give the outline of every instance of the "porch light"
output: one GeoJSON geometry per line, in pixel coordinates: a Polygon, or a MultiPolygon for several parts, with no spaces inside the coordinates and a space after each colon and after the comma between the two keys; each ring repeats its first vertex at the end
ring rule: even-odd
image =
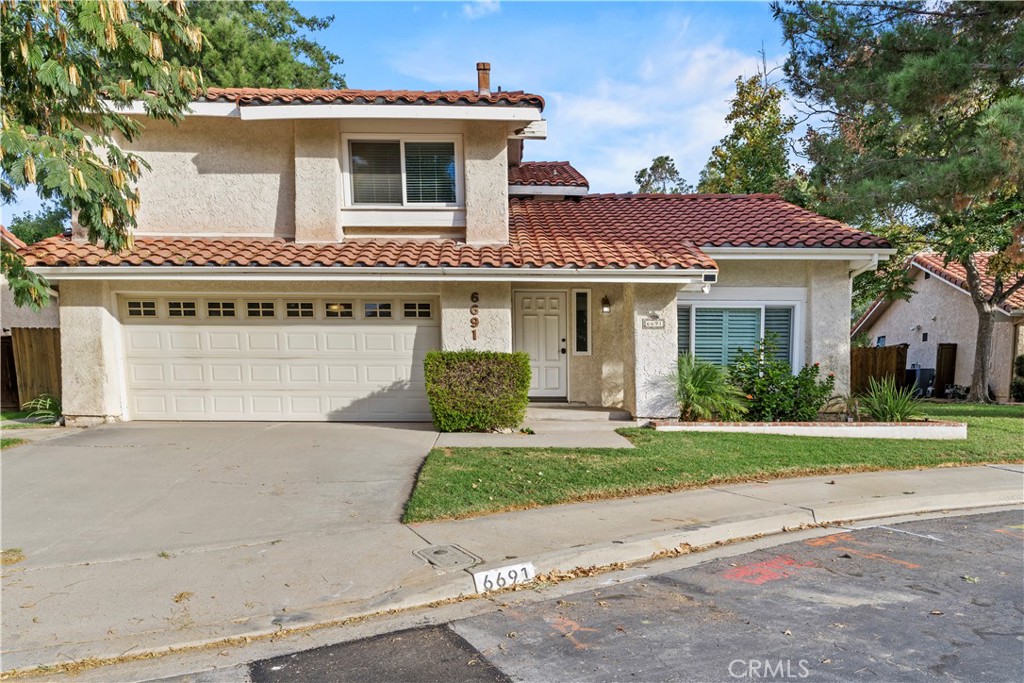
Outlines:
{"type": "Polygon", "coordinates": [[[604,296],[601,301],[601,309],[602,313],[607,314],[611,312],[611,303],[608,296],[604,296]]]}

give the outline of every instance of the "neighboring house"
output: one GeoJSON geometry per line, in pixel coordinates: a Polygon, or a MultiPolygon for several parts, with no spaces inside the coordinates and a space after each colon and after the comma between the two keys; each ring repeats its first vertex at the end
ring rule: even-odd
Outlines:
{"type": "MultiPolygon", "coordinates": [[[[12,333],[14,330],[37,329],[59,329],[59,307],[55,293],[46,307],[39,311],[15,305],[13,296],[4,277],[0,276],[0,340],[0,404],[5,409],[17,409],[23,403],[37,397],[32,395],[19,395],[19,369],[16,357],[28,359],[36,350],[28,347],[16,349],[16,345],[31,344],[31,335],[21,335],[16,342],[12,333]]],[[[8,246],[15,249],[26,248],[25,244],[5,227],[0,225],[0,239],[8,246]]],[[[33,373],[33,367],[21,363],[21,384],[25,389],[22,393],[28,394],[40,382],[24,375],[33,373]]]]}
{"type": "MultiPolygon", "coordinates": [[[[962,265],[954,262],[944,265],[942,256],[923,252],[912,258],[907,266],[912,270],[914,294],[909,301],[875,301],[853,327],[852,336],[866,334],[872,346],[908,345],[907,363],[910,368],[921,370],[924,385],[933,377],[933,395],[943,397],[947,385],[969,386],[972,381],[978,325],[978,314],[967,290],[966,273],[962,265]]],[[[1024,352],[1024,290],[1019,290],[1000,306],[995,322],[990,370],[991,391],[1000,402],[1008,399],[1013,369],[1013,359],[1024,352]]],[[[978,254],[974,260],[981,274],[987,273],[989,254],[978,254]]],[[[982,282],[987,297],[992,295],[994,279],[984,276],[982,282]]]]}
{"type": "Polygon", "coordinates": [[[52,238],[22,250],[29,264],[60,286],[64,357],[64,409],[72,425],[107,420],[427,420],[430,416],[423,385],[422,357],[430,349],[526,350],[532,358],[532,398],[625,409],[639,418],[676,414],[673,379],[680,347],[723,363],[755,342],[765,328],[782,332],[786,355],[796,364],[818,362],[837,375],[839,391],[848,383],[851,277],[892,254],[887,242],[767,195],[729,196],[588,195],[587,179],[566,162],[522,162],[524,141],[546,137],[542,97],[521,92],[488,91],[488,65],[478,65],[478,90],[449,92],[211,89],[179,126],[147,120],[145,133],[127,147],[143,156],[151,167],[140,182],[142,202],[133,250],[114,255],[78,239],[52,238]]]}

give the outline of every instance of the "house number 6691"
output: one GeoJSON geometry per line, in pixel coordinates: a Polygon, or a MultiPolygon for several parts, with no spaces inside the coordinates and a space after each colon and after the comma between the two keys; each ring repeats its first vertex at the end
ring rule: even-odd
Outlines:
{"type": "Polygon", "coordinates": [[[471,329],[471,337],[475,342],[478,338],[478,328],[480,321],[478,316],[479,312],[479,308],[478,304],[480,297],[478,292],[473,292],[470,297],[472,304],[469,309],[471,316],[469,322],[471,329]]]}

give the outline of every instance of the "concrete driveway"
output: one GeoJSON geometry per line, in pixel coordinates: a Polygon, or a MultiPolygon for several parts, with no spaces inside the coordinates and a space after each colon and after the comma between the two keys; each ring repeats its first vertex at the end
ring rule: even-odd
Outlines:
{"type": "Polygon", "coordinates": [[[189,641],[226,634],[222,624],[280,623],[292,610],[365,598],[434,574],[413,552],[428,544],[398,522],[419,466],[438,436],[428,425],[373,425],[305,423],[131,423],[103,426],[4,451],[2,461],[2,548],[19,548],[25,559],[4,569],[3,668],[47,661],[54,647],[64,655],[109,655],[124,643],[103,647],[103,639],[135,636],[140,646],[162,641],[152,634],[169,630],[189,630],[189,641]]]}

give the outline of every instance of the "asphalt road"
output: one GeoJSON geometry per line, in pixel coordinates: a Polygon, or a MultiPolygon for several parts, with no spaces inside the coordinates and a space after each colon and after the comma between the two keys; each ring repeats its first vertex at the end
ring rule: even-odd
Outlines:
{"type": "Polygon", "coordinates": [[[544,602],[516,604],[513,593],[502,610],[436,627],[398,632],[251,663],[248,674],[255,683],[330,681],[388,682],[393,681],[745,681],[755,680],[864,681],[1024,681],[1024,511],[1014,511],[923,521],[843,532],[771,548],[544,602]]]}

